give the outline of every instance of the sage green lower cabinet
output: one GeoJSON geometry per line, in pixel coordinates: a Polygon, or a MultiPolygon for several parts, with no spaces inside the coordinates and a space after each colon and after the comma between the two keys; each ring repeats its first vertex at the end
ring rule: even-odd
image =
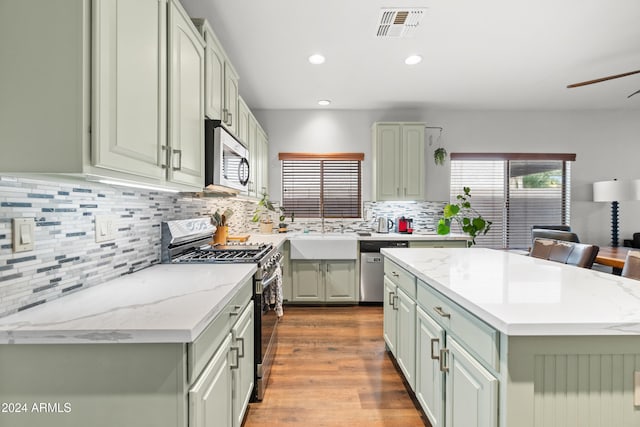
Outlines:
{"type": "MultiPolygon", "coordinates": [[[[194,341],[189,343],[129,343],[63,344],[0,344],[0,406],[0,427],[58,427],[81,426],[103,427],[124,426],[185,427],[240,427],[253,388],[254,374],[252,279],[248,279],[229,302],[194,341]]],[[[120,341],[127,341],[123,331],[120,341]]]]}
{"type": "Polygon", "coordinates": [[[352,260],[291,260],[292,282],[292,302],[327,303],[353,303],[357,302],[356,262],[352,260]]]}
{"type": "Polygon", "coordinates": [[[282,275],[283,299],[285,301],[292,301],[292,272],[290,254],[290,243],[287,239],[283,245],[279,248],[283,256],[281,261],[282,265],[282,275]]]}
{"type": "Polygon", "coordinates": [[[412,390],[415,390],[415,358],[416,354],[415,350],[416,338],[415,332],[416,318],[416,302],[400,289],[397,289],[397,339],[396,346],[397,344],[396,360],[407,382],[410,386],[412,390]]]}
{"type": "Polygon", "coordinates": [[[229,333],[206,367],[203,373],[189,391],[189,427],[214,426],[233,426],[234,416],[232,412],[232,402],[233,382],[229,357],[231,347],[232,335],[229,333]]]}
{"type": "Polygon", "coordinates": [[[442,352],[442,356],[448,359],[442,363],[446,373],[445,377],[446,389],[445,397],[446,415],[446,426],[453,427],[467,427],[471,426],[486,427],[497,426],[498,410],[498,380],[489,372],[459,344],[452,337],[446,337],[446,349],[442,352]]]}
{"type": "Polygon", "coordinates": [[[396,306],[397,302],[397,287],[385,274],[384,282],[383,323],[384,321],[383,330],[384,339],[389,352],[395,356],[397,352],[396,348],[397,336],[397,316],[396,312],[397,308],[396,306]]]}
{"type": "Polygon", "coordinates": [[[437,324],[421,307],[417,307],[416,328],[416,382],[415,391],[416,397],[433,427],[440,427],[444,425],[444,375],[440,367],[440,349],[444,343],[444,329],[437,324]]]}

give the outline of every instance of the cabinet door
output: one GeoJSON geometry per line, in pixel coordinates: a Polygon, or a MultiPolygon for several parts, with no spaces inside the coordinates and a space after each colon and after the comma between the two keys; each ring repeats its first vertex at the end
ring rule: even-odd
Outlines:
{"type": "Polygon", "coordinates": [[[229,360],[229,356],[232,339],[231,333],[229,333],[189,392],[189,427],[228,427],[233,425],[232,404],[232,377],[229,360]]]}
{"type": "Polygon", "coordinates": [[[233,381],[232,407],[233,413],[233,427],[240,427],[254,387],[254,311],[253,302],[251,300],[232,329],[232,347],[237,353],[237,369],[232,365],[233,381]]]}
{"type": "Polygon", "coordinates": [[[328,302],[352,302],[356,301],[356,261],[324,261],[325,285],[325,300],[328,302]]]}
{"type": "Polygon", "coordinates": [[[401,147],[400,143],[401,139],[401,129],[400,125],[376,125],[376,148],[376,178],[376,199],[380,201],[389,200],[399,200],[401,197],[401,178],[400,171],[401,147]]]}
{"type": "Polygon", "coordinates": [[[417,399],[428,418],[432,427],[442,427],[444,423],[444,387],[443,374],[440,369],[439,358],[439,351],[444,343],[444,330],[419,307],[417,307],[416,326],[416,377],[415,392],[417,399]]]}
{"type": "Polygon", "coordinates": [[[322,280],[322,273],[320,269],[321,261],[292,261],[293,288],[293,301],[302,302],[320,302],[324,300],[324,284],[322,280]]]}
{"type": "Polygon", "coordinates": [[[415,390],[415,328],[416,302],[399,288],[397,290],[398,299],[397,302],[397,315],[396,360],[399,366],[412,390],[415,390]]]}
{"type": "Polygon", "coordinates": [[[259,189],[258,187],[259,195],[268,190],[269,159],[268,146],[268,141],[266,135],[260,126],[258,124],[256,134],[257,142],[260,148],[259,151],[259,160],[258,158],[259,165],[257,173],[258,173],[258,177],[259,189]]]}
{"type": "Polygon", "coordinates": [[[259,193],[256,181],[256,173],[258,160],[257,145],[257,122],[255,118],[252,114],[249,114],[248,123],[248,139],[247,146],[249,153],[249,162],[250,166],[249,173],[248,195],[252,197],[257,197],[259,193]]]}
{"type": "Polygon", "coordinates": [[[397,287],[391,280],[384,276],[384,283],[383,330],[384,340],[390,352],[395,355],[396,353],[397,318],[397,287]]]}
{"type": "Polygon", "coordinates": [[[238,109],[238,98],[239,94],[238,85],[238,77],[228,61],[226,61],[224,71],[225,78],[224,79],[224,103],[225,107],[223,113],[223,120],[229,130],[232,134],[237,135],[238,109]]]}
{"type": "Polygon", "coordinates": [[[238,100],[238,111],[237,136],[240,141],[246,146],[248,146],[248,132],[249,124],[248,124],[250,112],[249,109],[243,99],[239,97],[238,100]]]}
{"type": "Polygon", "coordinates": [[[498,405],[498,380],[482,366],[451,337],[447,337],[446,346],[448,350],[447,360],[448,372],[446,378],[446,427],[497,427],[498,405]]]}
{"type": "Polygon", "coordinates": [[[204,35],[206,44],[205,59],[205,113],[208,119],[221,120],[224,100],[224,54],[213,32],[207,23],[204,28],[204,35]]]}
{"type": "Polygon", "coordinates": [[[92,4],[93,18],[93,53],[92,164],[97,166],[156,179],[164,178],[162,148],[166,140],[166,5],[156,0],[130,1],[126,0],[106,1],[93,0],[92,4]]]}
{"type": "Polygon", "coordinates": [[[425,196],[425,159],[424,136],[424,125],[402,125],[402,183],[403,181],[401,198],[405,200],[424,200],[425,196]]]}
{"type": "Polygon", "coordinates": [[[169,15],[170,64],[169,85],[170,90],[169,105],[169,148],[168,177],[170,181],[195,187],[202,188],[204,184],[204,49],[204,42],[177,0],[172,0],[169,15]]]}

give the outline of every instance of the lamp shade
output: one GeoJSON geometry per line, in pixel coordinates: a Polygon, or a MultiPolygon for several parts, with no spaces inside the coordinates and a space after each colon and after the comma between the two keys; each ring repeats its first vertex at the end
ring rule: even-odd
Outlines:
{"type": "Polygon", "coordinates": [[[610,202],[617,201],[634,200],[637,198],[636,193],[637,191],[633,181],[625,181],[612,180],[608,181],[593,182],[593,200],[597,202],[610,202]]]}

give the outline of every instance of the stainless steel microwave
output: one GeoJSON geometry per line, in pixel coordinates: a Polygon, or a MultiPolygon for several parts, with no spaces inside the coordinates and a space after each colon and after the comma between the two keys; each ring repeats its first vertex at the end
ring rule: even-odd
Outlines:
{"type": "Polygon", "coordinates": [[[220,120],[205,120],[205,187],[216,186],[222,186],[240,191],[246,193],[249,180],[249,153],[246,147],[237,140],[222,126],[220,120]]]}

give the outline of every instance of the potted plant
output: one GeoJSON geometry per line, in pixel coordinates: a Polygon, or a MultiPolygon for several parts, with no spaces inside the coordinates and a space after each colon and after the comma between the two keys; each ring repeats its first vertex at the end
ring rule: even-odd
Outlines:
{"type": "Polygon", "coordinates": [[[492,222],[484,219],[476,210],[472,208],[470,202],[471,196],[469,187],[463,187],[464,194],[458,194],[456,198],[458,202],[454,204],[447,204],[444,208],[443,217],[438,221],[437,234],[442,235],[450,234],[451,228],[451,224],[454,220],[460,226],[463,232],[469,234],[472,239],[468,244],[469,247],[476,243],[475,239],[479,234],[486,235],[490,229],[492,222]]]}
{"type": "MultiPolygon", "coordinates": [[[[281,213],[279,217],[279,222],[280,220],[279,226],[279,230],[277,230],[281,233],[283,233],[287,232],[287,230],[288,224],[285,222],[286,216],[284,213],[285,209],[282,207],[280,207],[281,213]]],[[[294,220],[294,213],[292,212],[290,217],[292,223],[294,220]]]]}
{"type": "Polygon", "coordinates": [[[445,148],[441,147],[440,147],[434,150],[434,161],[436,165],[444,165],[447,156],[447,152],[445,148]]]}
{"type": "Polygon", "coordinates": [[[269,199],[268,193],[266,191],[262,193],[262,198],[258,202],[252,218],[252,222],[259,222],[260,233],[267,234],[271,234],[273,230],[273,221],[271,216],[271,212],[277,211],[273,204],[269,199]]]}

